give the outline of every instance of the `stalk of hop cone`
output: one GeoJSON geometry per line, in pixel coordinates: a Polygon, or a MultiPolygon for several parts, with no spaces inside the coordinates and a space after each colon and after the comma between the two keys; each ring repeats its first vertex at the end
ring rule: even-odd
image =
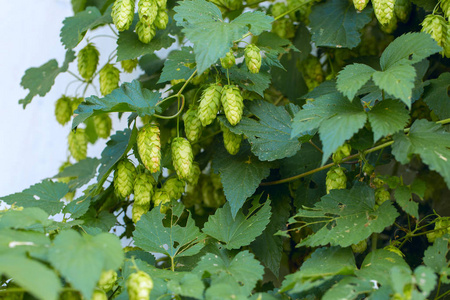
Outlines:
{"type": "Polygon", "coordinates": [[[106,139],[110,136],[110,134],[112,127],[112,121],[108,114],[102,114],[94,116],[94,127],[98,137],[106,139]]]}
{"type": "Polygon", "coordinates": [[[394,11],[397,18],[404,23],[408,21],[410,12],[411,12],[411,1],[409,0],[396,0],[395,2],[394,11]]]}
{"type": "Polygon", "coordinates": [[[71,131],[68,137],[68,140],[69,150],[73,158],[78,161],[85,159],[87,156],[87,150],[88,138],[86,134],[84,129],[79,128],[75,131],[71,131]]]}
{"type": "Polygon", "coordinates": [[[158,125],[154,123],[149,123],[142,128],[139,132],[137,137],[137,141],[138,151],[142,161],[144,165],[150,172],[155,173],[160,170],[161,152],[160,131],[158,125]]]}
{"type": "Polygon", "coordinates": [[[235,59],[234,55],[232,51],[228,52],[227,52],[225,57],[221,58],[220,59],[221,65],[224,69],[228,69],[232,67],[235,63],[235,59]]]}
{"type": "Polygon", "coordinates": [[[394,17],[394,12],[395,0],[372,0],[372,4],[374,9],[375,15],[378,20],[380,24],[385,25],[389,24],[394,17]]]}
{"type": "Polygon", "coordinates": [[[223,133],[223,137],[224,145],[229,154],[234,155],[238,153],[239,151],[242,139],[242,135],[233,133],[230,129],[224,125],[221,124],[221,128],[223,133]]]}
{"type": "Polygon", "coordinates": [[[250,44],[245,47],[244,56],[246,65],[250,73],[259,73],[262,61],[260,50],[257,46],[253,44],[250,44]]]}
{"type": "Polygon", "coordinates": [[[138,5],[138,12],[140,21],[145,25],[149,26],[152,25],[156,18],[158,8],[155,0],[139,0],[138,5]]]}
{"type": "Polygon", "coordinates": [[[170,199],[176,200],[180,199],[185,190],[185,182],[176,178],[169,178],[163,185],[161,189],[161,191],[167,193],[170,199]]]}
{"type": "Polygon", "coordinates": [[[203,127],[201,122],[198,116],[198,112],[196,108],[192,106],[186,111],[187,112],[183,115],[185,134],[186,132],[186,138],[192,143],[194,143],[198,141],[201,136],[203,127]]]}
{"type": "Polygon", "coordinates": [[[142,215],[149,211],[150,206],[149,204],[145,205],[143,205],[133,204],[132,211],[132,220],[135,224],[141,219],[142,215]]]}
{"type": "Polygon", "coordinates": [[[64,95],[56,101],[55,106],[55,115],[56,119],[61,125],[65,125],[68,121],[69,122],[73,113],[72,108],[72,103],[70,98],[64,95]]]}
{"type": "Polygon", "coordinates": [[[198,116],[203,126],[206,126],[212,123],[214,119],[215,119],[220,108],[222,91],[222,87],[217,84],[212,84],[204,90],[200,99],[200,102],[198,110],[198,116]]]}
{"type": "Polygon", "coordinates": [[[353,3],[356,10],[361,11],[366,7],[369,2],[369,0],[353,0],[353,3]]]}
{"type": "Polygon", "coordinates": [[[139,21],[136,25],[135,30],[138,35],[139,40],[143,43],[147,44],[152,40],[156,33],[154,25],[146,25],[139,21]]]}
{"type": "Polygon", "coordinates": [[[129,300],[148,300],[151,292],[153,288],[153,282],[150,276],[146,273],[142,271],[137,271],[136,273],[132,273],[127,279],[126,283],[126,287],[128,292],[129,300]]]}
{"type": "Polygon", "coordinates": [[[107,64],[100,70],[99,75],[100,91],[102,95],[106,95],[110,93],[115,89],[119,87],[120,73],[119,69],[117,69],[114,65],[110,64],[107,64]]]}
{"type": "Polygon", "coordinates": [[[97,284],[98,287],[105,292],[112,290],[117,280],[117,273],[113,270],[109,270],[107,271],[103,271],[101,274],[101,276],[97,284]]]}
{"type": "Polygon", "coordinates": [[[154,181],[153,177],[149,174],[145,173],[140,173],[142,174],[137,175],[134,183],[134,203],[142,206],[149,205],[154,191],[153,183],[154,181]]]}
{"type": "Polygon", "coordinates": [[[239,88],[237,86],[227,85],[222,89],[221,101],[226,117],[230,124],[234,126],[238,124],[242,118],[244,105],[243,104],[243,99],[240,92],[239,88]]]}
{"type": "Polygon", "coordinates": [[[178,137],[173,139],[171,147],[172,149],[172,159],[175,170],[179,179],[183,180],[189,177],[191,169],[193,162],[193,154],[191,145],[188,140],[181,137],[178,137]]]}
{"type": "Polygon", "coordinates": [[[334,189],[345,189],[347,180],[346,176],[344,172],[344,168],[335,166],[330,169],[327,173],[326,180],[326,190],[328,195],[330,191],[334,189]]]}
{"type": "Polygon", "coordinates": [[[133,21],[135,8],[135,4],[134,0],[116,0],[113,5],[111,15],[113,19],[113,22],[118,30],[121,31],[128,30],[131,25],[133,21]]]}
{"type": "Polygon", "coordinates": [[[121,62],[121,66],[124,71],[128,73],[132,73],[136,68],[138,64],[138,59],[131,59],[127,60],[122,60],[121,62]]]}
{"type": "Polygon", "coordinates": [[[158,11],[155,19],[154,24],[157,28],[162,30],[166,28],[169,20],[169,17],[165,9],[165,8],[161,9],[158,9],[158,11]]]}
{"type": "Polygon", "coordinates": [[[439,46],[443,46],[445,41],[447,37],[447,33],[448,27],[446,20],[442,17],[443,16],[430,14],[425,17],[425,18],[421,25],[422,25],[422,29],[421,31],[425,32],[431,35],[432,38],[437,42],[439,46]]]}
{"type": "Polygon", "coordinates": [[[117,164],[117,168],[114,175],[114,186],[116,191],[118,195],[124,198],[129,196],[133,192],[133,188],[136,176],[136,170],[133,164],[128,159],[124,159],[117,164]]]}
{"type": "Polygon", "coordinates": [[[97,68],[98,63],[99,59],[99,53],[95,46],[91,42],[84,47],[84,48],[79,51],[77,59],[77,64],[79,73],[81,77],[87,80],[91,79],[97,68]]]}

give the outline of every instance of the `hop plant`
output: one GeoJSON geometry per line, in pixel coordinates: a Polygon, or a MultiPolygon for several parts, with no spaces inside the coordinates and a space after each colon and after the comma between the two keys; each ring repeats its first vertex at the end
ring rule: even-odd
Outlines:
{"type": "Polygon", "coordinates": [[[312,10],[312,8],[313,2],[312,2],[308,0],[287,0],[287,4],[288,10],[290,10],[289,16],[292,20],[293,21],[300,21],[306,25],[310,24],[309,23],[309,16],[312,10]],[[296,18],[298,14],[299,18],[296,18]]]}
{"type": "Polygon", "coordinates": [[[411,0],[396,0],[395,2],[394,11],[396,16],[399,20],[403,22],[407,22],[409,18],[409,15],[411,11],[411,0]]]}
{"type": "Polygon", "coordinates": [[[191,106],[186,112],[183,116],[185,133],[186,133],[186,138],[192,143],[194,143],[198,141],[201,136],[202,132],[202,124],[198,116],[198,113],[197,109],[193,106],[191,106]]]}
{"type": "Polygon", "coordinates": [[[94,74],[97,68],[98,63],[99,59],[99,53],[95,46],[91,42],[84,47],[84,48],[79,51],[78,55],[78,59],[77,63],[79,73],[81,77],[88,81],[94,74]]]}
{"type": "Polygon", "coordinates": [[[259,73],[262,61],[260,50],[257,46],[253,44],[250,44],[245,47],[244,56],[246,65],[250,73],[259,73]]]}
{"type": "Polygon", "coordinates": [[[165,9],[167,4],[167,0],[156,0],[156,1],[158,8],[163,9],[165,9]]]}
{"type": "Polygon", "coordinates": [[[144,165],[150,172],[155,173],[159,171],[160,169],[161,152],[160,131],[158,125],[155,123],[149,123],[142,128],[139,132],[137,138],[138,152],[144,165]]]}
{"type": "Polygon", "coordinates": [[[427,236],[429,242],[432,243],[434,242],[436,238],[440,238],[441,237],[445,234],[450,234],[450,218],[448,217],[438,217],[435,223],[435,231],[428,233],[427,236]]]}
{"type": "Polygon", "coordinates": [[[176,200],[180,199],[185,190],[185,182],[176,178],[169,178],[163,185],[161,189],[161,191],[166,193],[169,197],[171,199],[176,200]]]}
{"type": "Polygon", "coordinates": [[[221,128],[223,133],[223,137],[224,145],[229,154],[234,155],[238,153],[239,151],[242,139],[242,135],[236,134],[234,133],[224,125],[221,124],[221,128]]]}
{"type": "Polygon", "coordinates": [[[124,198],[129,196],[133,192],[133,188],[136,176],[136,170],[133,164],[127,159],[119,161],[114,176],[114,186],[116,191],[118,195],[124,198]]]}
{"type": "Polygon", "coordinates": [[[56,119],[61,125],[65,125],[70,120],[73,113],[72,108],[72,103],[70,98],[64,95],[56,101],[55,106],[55,115],[56,119]]]}
{"type": "Polygon", "coordinates": [[[378,20],[380,24],[385,25],[389,24],[394,17],[394,12],[395,0],[372,0],[372,4],[374,9],[375,15],[378,20]]]}
{"type": "Polygon", "coordinates": [[[113,5],[111,15],[116,28],[120,31],[128,30],[130,27],[133,21],[135,8],[135,4],[134,0],[116,0],[113,5]]]}
{"type": "Polygon", "coordinates": [[[143,205],[134,204],[132,208],[132,220],[135,224],[141,219],[142,215],[149,211],[150,206],[149,204],[143,205]]]}
{"type": "Polygon", "coordinates": [[[356,10],[361,11],[366,7],[369,1],[370,0],[353,0],[353,3],[356,10]]]}
{"type": "Polygon", "coordinates": [[[199,183],[198,182],[201,172],[201,170],[199,165],[197,162],[193,162],[193,164],[191,168],[191,171],[189,175],[186,179],[186,180],[191,186],[195,186],[199,183]]]}
{"type": "Polygon", "coordinates": [[[206,126],[212,123],[214,119],[215,119],[220,108],[221,101],[222,87],[217,84],[212,84],[204,90],[200,99],[200,102],[198,110],[198,116],[203,126],[206,126]]]}
{"type": "Polygon", "coordinates": [[[86,134],[84,129],[79,128],[75,131],[71,131],[68,137],[68,139],[69,151],[74,159],[78,161],[85,159],[87,156],[87,150],[88,138],[86,134]]]}
{"type": "Polygon", "coordinates": [[[166,28],[169,20],[169,17],[165,9],[159,9],[157,13],[156,18],[154,22],[154,24],[157,28],[162,30],[166,28]]]}
{"type": "Polygon", "coordinates": [[[228,69],[232,67],[235,63],[235,59],[234,55],[232,51],[226,53],[226,56],[220,59],[221,65],[224,69],[228,69]]]}
{"type": "Polygon", "coordinates": [[[350,155],[351,151],[351,146],[347,143],[345,143],[345,144],[339,147],[338,148],[333,154],[332,156],[333,162],[337,164],[343,161],[342,160],[342,159],[350,155]]]}
{"type": "Polygon", "coordinates": [[[154,180],[152,176],[144,172],[136,176],[133,189],[134,189],[134,203],[138,205],[145,206],[150,204],[153,191],[154,187],[153,186],[154,180]]]}
{"type": "Polygon", "coordinates": [[[165,204],[171,203],[170,202],[170,197],[166,192],[161,189],[157,189],[159,190],[156,190],[154,195],[153,198],[154,206],[157,207],[161,205],[160,210],[161,213],[165,213],[166,212],[168,208],[165,204]]]}
{"type": "Polygon", "coordinates": [[[121,66],[124,71],[128,73],[132,73],[136,68],[138,64],[138,59],[131,59],[127,60],[122,60],[121,62],[121,66]]]}
{"type": "Polygon", "coordinates": [[[189,177],[193,161],[193,154],[192,150],[191,145],[188,140],[181,137],[178,137],[173,139],[171,147],[172,149],[172,158],[174,167],[176,172],[179,179],[183,180],[189,177]]]}
{"type": "Polygon", "coordinates": [[[363,240],[356,244],[352,244],[351,247],[353,252],[356,253],[363,253],[367,248],[367,242],[365,238],[364,240],[363,240]]]}
{"type": "Polygon", "coordinates": [[[103,290],[94,290],[93,295],[92,293],[92,298],[90,299],[95,300],[108,300],[108,298],[106,294],[103,290]]]}
{"type": "Polygon", "coordinates": [[[138,35],[139,40],[143,43],[147,44],[152,40],[156,33],[154,25],[146,25],[139,21],[136,25],[135,30],[138,35]]]}
{"type": "Polygon", "coordinates": [[[346,176],[344,172],[345,169],[341,167],[335,166],[330,169],[327,173],[326,178],[326,189],[328,195],[332,189],[345,189],[347,180],[346,176]]]}
{"type": "Polygon", "coordinates": [[[132,273],[127,279],[126,283],[126,287],[128,292],[129,300],[148,300],[151,292],[153,288],[153,282],[150,276],[146,273],[142,271],[137,271],[136,273],[132,273]]]}
{"type": "Polygon", "coordinates": [[[272,14],[273,17],[275,18],[281,15],[286,12],[287,12],[288,9],[285,3],[281,2],[278,2],[273,5],[271,10],[272,14]]]}
{"type": "Polygon", "coordinates": [[[110,134],[112,127],[112,121],[108,114],[102,114],[94,116],[94,127],[98,137],[106,139],[110,136],[110,134]]]}
{"type": "Polygon", "coordinates": [[[147,26],[148,26],[152,25],[156,18],[157,13],[158,9],[157,4],[155,0],[139,0],[138,5],[138,12],[139,18],[141,23],[147,26]]]}
{"type": "Polygon", "coordinates": [[[272,32],[276,34],[280,37],[286,39],[290,39],[294,37],[295,35],[295,28],[293,23],[291,19],[285,18],[277,20],[276,21],[272,23],[272,32]]]}
{"type": "Polygon", "coordinates": [[[117,280],[117,273],[113,270],[109,270],[107,271],[103,271],[101,274],[101,276],[97,284],[98,287],[105,292],[107,292],[111,290],[114,286],[117,280]]]}
{"type": "Polygon", "coordinates": [[[102,95],[106,95],[110,93],[115,89],[119,87],[120,73],[119,69],[117,69],[114,65],[110,64],[107,64],[100,70],[99,75],[100,91],[102,95]]]}
{"type": "Polygon", "coordinates": [[[242,118],[243,112],[243,99],[240,92],[239,88],[237,86],[225,85],[222,90],[221,101],[226,117],[230,124],[234,126],[238,124],[242,118]]]}
{"type": "Polygon", "coordinates": [[[440,5],[445,17],[448,19],[450,19],[450,0],[441,0],[440,3],[440,5]]]}
{"type": "Polygon", "coordinates": [[[390,195],[389,191],[385,190],[385,188],[384,187],[380,187],[375,190],[375,199],[377,204],[380,205],[385,202],[385,201],[390,200],[390,195]]]}
{"type": "Polygon", "coordinates": [[[443,46],[445,42],[448,38],[447,36],[448,26],[446,21],[442,16],[438,15],[429,14],[425,18],[421,25],[422,25],[422,29],[421,31],[425,32],[431,35],[432,38],[437,42],[439,46],[443,46]]]}

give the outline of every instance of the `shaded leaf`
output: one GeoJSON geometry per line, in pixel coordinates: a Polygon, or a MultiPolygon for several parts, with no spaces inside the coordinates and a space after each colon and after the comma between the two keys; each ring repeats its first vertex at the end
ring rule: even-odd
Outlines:
{"type": "Polygon", "coordinates": [[[398,101],[388,99],[377,103],[368,113],[368,119],[371,125],[374,136],[374,141],[377,141],[381,138],[395,133],[403,129],[407,124],[409,120],[409,113],[404,104],[398,101]]]}
{"type": "Polygon", "coordinates": [[[241,88],[249,91],[258,93],[261,96],[263,96],[265,90],[269,87],[271,80],[270,74],[266,72],[260,72],[255,74],[249,72],[247,67],[243,65],[239,67],[235,65],[229,69],[229,74],[230,80],[238,84],[241,88]]]}
{"type": "Polygon", "coordinates": [[[423,260],[426,266],[430,268],[435,272],[439,274],[448,267],[447,254],[449,250],[448,241],[448,237],[440,237],[435,240],[434,244],[429,246],[425,251],[423,260]]]}
{"type": "Polygon", "coordinates": [[[8,210],[4,212],[0,212],[0,229],[4,228],[23,229],[33,229],[29,227],[34,225],[39,224],[43,227],[48,227],[53,221],[48,219],[49,215],[43,210],[37,207],[32,207],[28,208],[24,208],[22,211],[16,210],[8,210]]]}
{"type": "Polygon", "coordinates": [[[181,50],[175,50],[169,53],[168,57],[164,63],[164,67],[159,80],[158,79],[158,83],[174,80],[183,79],[187,80],[195,71],[195,57],[193,51],[191,47],[182,47],[181,50]]]}
{"type": "Polygon", "coordinates": [[[167,283],[167,288],[174,293],[174,294],[197,299],[203,299],[203,292],[205,287],[202,281],[197,275],[191,274],[187,274],[179,280],[175,279],[172,280],[167,283]]]}
{"type": "Polygon", "coordinates": [[[89,182],[93,178],[95,177],[97,168],[100,162],[97,158],[87,158],[72,165],[67,167],[52,178],[76,177],[70,180],[68,184],[70,189],[74,190],[81,187],[89,182]]]}
{"type": "Polygon", "coordinates": [[[438,117],[442,119],[450,118],[450,72],[445,72],[440,75],[439,78],[426,81],[430,84],[426,88],[423,100],[438,117]]]}

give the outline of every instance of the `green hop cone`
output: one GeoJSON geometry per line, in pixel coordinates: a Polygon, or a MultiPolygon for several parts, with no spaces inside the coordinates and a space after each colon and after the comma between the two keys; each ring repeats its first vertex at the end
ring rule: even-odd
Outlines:
{"type": "Polygon", "coordinates": [[[99,59],[99,53],[95,46],[91,42],[84,47],[84,48],[79,51],[77,59],[77,64],[79,73],[84,80],[89,80],[94,74],[97,68],[98,63],[99,59]]]}
{"type": "Polygon", "coordinates": [[[91,300],[108,300],[108,298],[106,294],[103,290],[94,290],[94,292],[93,292],[91,300]]]}
{"type": "MultiPolygon", "coordinates": [[[[82,297],[79,292],[69,291],[63,291],[60,293],[59,300],[82,300],[82,297]]],[[[9,300],[14,300],[14,298],[5,298],[9,300]]],[[[23,298],[20,298],[20,300],[23,300],[23,298]]],[[[16,294],[15,292],[14,294],[16,294]]]]}
{"type": "Polygon", "coordinates": [[[131,59],[127,60],[122,60],[121,62],[121,66],[124,71],[128,73],[132,73],[136,68],[138,64],[138,59],[131,59]]]}
{"type": "Polygon", "coordinates": [[[88,138],[86,134],[84,129],[79,128],[75,131],[71,131],[68,137],[68,139],[69,151],[74,159],[78,161],[85,159],[87,156],[87,150],[88,138]]]}
{"type": "Polygon", "coordinates": [[[157,4],[155,0],[139,0],[138,5],[138,10],[139,18],[142,23],[143,24],[148,26],[152,25],[156,18],[158,8],[157,4]]]}
{"type": "Polygon", "coordinates": [[[301,70],[309,90],[312,90],[322,82],[323,82],[325,78],[324,74],[320,60],[316,56],[309,54],[307,58],[302,62],[301,66],[301,70]]]}
{"type": "Polygon", "coordinates": [[[154,195],[153,197],[154,207],[157,207],[161,205],[160,210],[161,213],[166,213],[168,206],[165,205],[168,204],[169,204],[171,199],[170,198],[170,197],[166,192],[161,189],[157,189],[159,190],[156,190],[154,195]]]}
{"type": "Polygon", "coordinates": [[[221,124],[221,128],[223,133],[223,137],[224,145],[229,154],[234,155],[238,153],[239,151],[242,139],[242,135],[233,133],[230,129],[224,125],[221,124]]]}
{"type": "Polygon", "coordinates": [[[220,59],[221,65],[224,69],[228,69],[232,67],[235,63],[235,59],[234,55],[232,51],[228,52],[227,52],[225,57],[221,58],[220,59]]]}
{"type": "Polygon", "coordinates": [[[410,12],[411,12],[411,0],[396,0],[395,2],[394,11],[397,18],[401,21],[405,23],[408,21],[410,12]]]}
{"type": "Polygon", "coordinates": [[[429,242],[432,243],[434,242],[436,238],[439,238],[446,234],[450,233],[450,218],[448,217],[438,217],[435,223],[435,231],[428,233],[427,236],[429,242]],[[440,229],[442,230],[437,230],[440,229]]]}
{"type": "Polygon", "coordinates": [[[148,300],[151,292],[153,288],[153,281],[150,276],[146,273],[142,271],[137,271],[136,273],[132,273],[126,280],[126,286],[128,293],[129,300],[148,300]]]}
{"type": "Polygon", "coordinates": [[[72,103],[70,98],[64,95],[56,101],[55,106],[55,115],[56,119],[61,125],[65,125],[68,121],[69,122],[73,113],[72,108],[72,103]]]}
{"type": "Polygon", "coordinates": [[[106,271],[101,272],[101,276],[97,284],[98,287],[105,292],[111,291],[116,282],[118,277],[117,274],[114,270],[110,270],[106,271]]]}
{"type": "Polygon", "coordinates": [[[167,4],[167,0],[156,0],[156,1],[158,8],[163,9],[165,9],[167,4]]]}
{"type": "Polygon", "coordinates": [[[422,25],[422,29],[421,31],[425,32],[431,35],[432,38],[437,42],[439,46],[443,46],[447,37],[448,26],[446,21],[442,16],[438,15],[429,14],[425,18],[421,25],[422,25]]]}
{"type": "Polygon", "coordinates": [[[112,121],[108,114],[102,114],[94,116],[94,127],[98,137],[106,139],[110,136],[110,134],[112,127],[112,121]]]}
{"type": "Polygon", "coordinates": [[[169,20],[169,17],[165,9],[159,9],[157,13],[156,20],[155,18],[154,24],[158,29],[163,30],[166,28],[169,20]]]}
{"type": "Polygon", "coordinates": [[[363,253],[367,248],[367,242],[365,238],[364,240],[363,240],[356,244],[352,244],[351,247],[353,252],[356,253],[363,253]]]}
{"type": "Polygon", "coordinates": [[[378,20],[380,24],[385,25],[389,24],[394,17],[395,16],[394,12],[395,0],[372,0],[372,4],[374,9],[375,15],[378,20]]]}
{"type": "Polygon", "coordinates": [[[253,44],[250,44],[245,47],[244,56],[246,65],[250,73],[259,73],[262,61],[260,50],[257,46],[253,44]]]}
{"type": "Polygon", "coordinates": [[[351,151],[351,146],[347,143],[345,143],[345,144],[339,147],[338,148],[333,154],[332,156],[333,162],[337,164],[343,161],[341,160],[350,155],[351,151]]]}
{"type": "Polygon", "coordinates": [[[309,23],[309,16],[312,10],[312,5],[315,3],[308,0],[287,0],[287,6],[289,11],[290,9],[289,17],[290,17],[292,21],[300,21],[306,25],[310,24],[309,23]],[[296,17],[299,16],[298,18],[296,17]]]}
{"type": "Polygon", "coordinates": [[[445,17],[448,19],[450,19],[450,0],[441,0],[440,3],[440,5],[445,17]]]}
{"type": "Polygon", "coordinates": [[[222,90],[221,101],[226,117],[230,124],[234,126],[238,124],[242,118],[244,105],[242,96],[238,87],[230,85],[225,85],[222,90]]]}
{"type": "Polygon", "coordinates": [[[203,126],[206,126],[212,123],[214,119],[215,119],[220,108],[221,101],[222,87],[217,84],[212,84],[204,90],[200,99],[200,102],[198,110],[198,116],[203,126]]]}
{"type": "Polygon", "coordinates": [[[150,206],[149,204],[145,205],[143,205],[133,204],[132,211],[132,220],[135,224],[141,219],[142,215],[149,211],[150,206]]]}
{"type": "Polygon", "coordinates": [[[361,11],[366,7],[369,2],[369,0],[353,0],[353,3],[356,10],[361,11]]]}
{"type": "Polygon", "coordinates": [[[119,161],[114,176],[114,186],[116,191],[119,196],[124,198],[129,196],[133,192],[133,188],[136,176],[136,170],[133,164],[127,159],[119,161]]]}
{"type": "Polygon", "coordinates": [[[341,167],[335,166],[330,169],[327,173],[326,180],[326,189],[328,195],[332,189],[345,189],[347,180],[346,176],[344,172],[345,169],[341,167]]]}
{"type": "Polygon", "coordinates": [[[198,116],[198,112],[196,108],[192,106],[186,111],[187,112],[183,115],[185,134],[186,132],[186,138],[192,143],[194,143],[198,141],[201,136],[202,132],[202,124],[198,116]]]}
{"type": "Polygon", "coordinates": [[[137,175],[135,180],[133,190],[134,188],[134,203],[142,206],[149,205],[151,201],[151,197],[152,197],[154,188],[153,183],[154,185],[155,181],[151,175],[146,173],[142,173],[138,175],[137,175]]]}
{"type": "Polygon", "coordinates": [[[272,32],[276,34],[280,37],[286,39],[290,39],[294,37],[295,35],[295,28],[293,23],[291,19],[285,18],[277,20],[276,21],[272,23],[272,32]]]}
{"type": "Polygon", "coordinates": [[[99,75],[100,91],[103,96],[107,95],[113,91],[115,89],[119,87],[120,73],[119,69],[117,69],[114,65],[110,64],[107,64],[100,70],[99,75]]]}
{"type": "Polygon", "coordinates": [[[271,10],[272,14],[273,17],[275,18],[281,15],[286,12],[287,12],[288,9],[285,3],[281,2],[278,2],[273,5],[271,10]]]}
{"type": "Polygon", "coordinates": [[[394,14],[394,16],[390,21],[389,23],[382,25],[381,26],[381,30],[386,33],[390,34],[394,32],[397,29],[398,25],[398,21],[396,16],[394,14]]]}
{"type": "Polygon", "coordinates": [[[178,137],[173,139],[171,147],[172,149],[172,159],[175,170],[179,179],[183,180],[189,177],[191,170],[193,162],[193,154],[191,145],[188,140],[181,137],[178,137]]]}
{"type": "Polygon", "coordinates": [[[180,199],[185,190],[185,182],[180,180],[177,178],[169,178],[163,185],[161,189],[161,191],[166,193],[169,197],[169,198],[173,200],[177,200],[180,199]]]}
{"type": "Polygon", "coordinates": [[[385,190],[384,187],[380,187],[375,190],[375,199],[377,204],[380,205],[386,201],[390,200],[390,195],[389,191],[385,190]]]}
{"type": "Polygon", "coordinates": [[[73,97],[72,100],[71,106],[72,108],[73,113],[84,100],[84,98],[80,97],[73,97]]]}
{"type": "Polygon", "coordinates": [[[366,176],[370,176],[374,171],[374,166],[373,166],[370,164],[366,162],[365,164],[364,162],[364,165],[362,169],[362,171],[365,177],[366,176]]]}
{"type": "Polygon", "coordinates": [[[139,40],[143,43],[147,44],[152,40],[156,33],[154,25],[146,25],[139,21],[136,25],[135,30],[138,35],[139,40]]]}
{"type": "Polygon", "coordinates": [[[187,178],[186,179],[186,180],[191,186],[195,186],[199,183],[198,182],[201,172],[201,170],[199,165],[197,162],[193,162],[193,164],[191,168],[191,172],[187,178]]]}
{"type": "Polygon", "coordinates": [[[138,152],[144,165],[151,173],[155,173],[160,170],[161,152],[160,131],[158,125],[155,123],[149,123],[142,128],[138,133],[137,140],[138,152]]]}
{"type": "MultiPolygon", "coordinates": [[[[64,197],[68,202],[72,201],[75,195],[75,191],[69,191],[64,197]]],[[[72,180],[78,178],[76,177],[64,177],[56,179],[60,182],[67,183],[68,183],[72,180]]],[[[70,162],[71,161],[66,161],[60,166],[58,171],[60,172],[64,171],[64,169],[72,165],[70,162]]]]}
{"type": "Polygon", "coordinates": [[[113,5],[111,15],[116,28],[120,31],[128,30],[130,27],[133,21],[135,8],[135,4],[134,0],[116,0],[113,5]]]}

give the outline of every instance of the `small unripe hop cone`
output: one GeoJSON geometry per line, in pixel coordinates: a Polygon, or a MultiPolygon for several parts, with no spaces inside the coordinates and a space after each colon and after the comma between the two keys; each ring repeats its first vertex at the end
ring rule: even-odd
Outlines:
{"type": "Polygon", "coordinates": [[[244,56],[246,65],[250,73],[258,73],[260,69],[262,60],[260,52],[260,49],[256,46],[252,44],[250,44],[245,47],[244,56]]]}
{"type": "Polygon", "coordinates": [[[78,68],[79,74],[87,81],[91,79],[97,68],[98,63],[99,59],[99,53],[95,46],[91,43],[90,43],[79,51],[77,58],[78,68]]]}
{"type": "Polygon", "coordinates": [[[121,62],[121,66],[124,71],[128,73],[132,73],[134,71],[138,64],[138,60],[136,59],[131,59],[129,60],[122,60],[121,62]]]}
{"type": "Polygon", "coordinates": [[[175,170],[179,179],[183,180],[189,177],[191,172],[191,168],[193,163],[193,154],[191,145],[188,140],[181,137],[178,137],[173,139],[171,147],[172,149],[172,159],[175,170]]]}
{"type": "Polygon", "coordinates": [[[118,30],[121,31],[128,30],[130,27],[133,21],[135,8],[135,4],[134,0],[116,0],[113,5],[111,15],[113,19],[113,22],[118,30]]]}
{"type": "Polygon", "coordinates": [[[127,279],[126,283],[126,287],[128,292],[129,300],[148,300],[150,296],[151,291],[153,288],[153,282],[150,276],[146,273],[142,271],[138,271],[138,272],[131,274],[127,279]]]}
{"type": "Polygon", "coordinates": [[[107,95],[113,91],[115,89],[119,87],[120,73],[119,69],[117,69],[114,65],[110,64],[107,64],[100,70],[99,75],[100,91],[103,96],[107,95]]]}
{"type": "Polygon", "coordinates": [[[132,220],[135,224],[141,219],[142,215],[148,212],[150,207],[150,204],[143,205],[139,205],[135,203],[132,208],[132,220]]]}
{"type": "Polygon", "coordinates": [[[411,11],[411,0],[396,0],[395,4],[394,9],[395,14],[398,19],[403,22],[407,22],[409,18],[409,15],[411,11]]]}
{"type": "Polygon", "coordinates": [[[118,195],[124,198],[129,196],[133,192],[133,188],[136,176],[136,170],[133,164],[129,160],[125,159],[119,162],[116,170],[114,176],[114,186],[116,191],[118,195]]]}
{"type": "Polygon", "coordinates": [[[68,121],[69,122],[73,113],[72,108],[72,103],[70,98],[64,95],[56,101],[55,106],[55,115],[56,119],[61,125],[65,125],[68,121]]]}
{"type": "Polygon", "coordinates": [[[234,126],[238,124],[242,118],[243,112],[243,99],[240,92],[239,88],[236,86],[226,85],[222,90],[221,102],[225,113],[226,117],[230,124],[234,126]]]}
{"type": "Polygon", "coordinates": [[[117,274],[114,270],[111,270],[107,271],[103,271],[99,280],[97,284],[98,287],[105,292],[112,290],[117,280],[117,274]]]}
{"type": "Polygon", "coordinates": [[[220,108],[221,103],[222,87],[217,84],[212,84],[204,90],[202,95],[200,99],[200,102],[198,110],[198,116],[203,126],[206,126],[212,123],[214,119],[215,119],[220,108]]]}
{"type": "Polygon", "coordinates": [[[144,165],[150,172],[155,173],[159,171],[160,169],[161,152],[160,131],[156,123],[149,123],[142,128],[139,132],[137,137],[137,141],[138,151],[142,161],[144,165]]]}
{"type": "Polygon", "coordinates": [[[335,166],[337,167],[333,167],[327,172],[326,181],[326,189],[328,195],[332,189],[345,189],[347,180],[346,176],[344,172],[344,168],[335,166]]]}
{"type": "Polygon", "coordinates": [[[231,51],[227,53],[225,57],[221,58],[220,59],[221,65],[224,69],[228,69],[232,67],[235,63],[235,58],[232,51],[231,51]]]}

